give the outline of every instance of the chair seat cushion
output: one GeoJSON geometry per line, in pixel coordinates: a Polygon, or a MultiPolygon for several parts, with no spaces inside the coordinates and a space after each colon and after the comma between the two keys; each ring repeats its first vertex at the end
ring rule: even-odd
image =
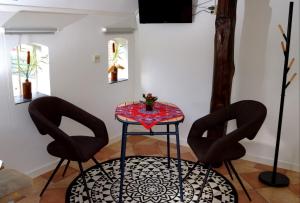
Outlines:
{"type": "Polygon", "coordinates": [[[194,139],[196,140],[191,139],[187,140],[192,150],[195,154],[200,162],[207,163],[215,163],[224,161],[229,160],[233,160],[238,159],[244,156],[246,152],[245,148],[239,143],[235,143],[225,147],[219,154],[215,154],[214,157],[208,157],[207,153],[212,144],[217,140],[215,138],[199,137],[201,138],[198,137],[194,139]]]}
{"type": "Polygon", "coordinates": [[[54,141],[47,145],[47,151],[52,155],[57,157],[66,159],[74,161],[79,161],[83,162],[87,161],[95,155],[100,149],[106,145],[106,144],[102,139],[97,137],[81,136],[70,136],[70,140],[71,138],[80,154],[78,158],[77,154],[71,153],[69,149],[63,144],[57,141],[54,141]]]}

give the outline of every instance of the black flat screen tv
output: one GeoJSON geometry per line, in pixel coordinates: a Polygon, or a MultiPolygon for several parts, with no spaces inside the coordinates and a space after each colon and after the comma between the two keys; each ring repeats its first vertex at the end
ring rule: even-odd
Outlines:
{"type": "Polygon", "coordinates": [[[138,1],[139,5],[139,13],[140,23],[192,23],[192,0],[140,0],[138,1]]]}

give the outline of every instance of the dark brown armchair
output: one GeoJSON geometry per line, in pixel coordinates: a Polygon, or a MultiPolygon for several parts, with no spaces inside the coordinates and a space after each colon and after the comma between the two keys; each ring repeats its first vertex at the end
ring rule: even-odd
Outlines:
{"type": "Polygon", "coordinates": [[[50,155],[61,158],[57,166],[40,194],[42,196],[47,187],[64,160],[68,160],[63,175],[66,171],[71,160],[78,162],[81,174],[84,182],[87,195],[90,201],[88,189],[85,178],[82,163],[92,159],[98,165],[109,180],[111,181],[111,179],[100,164],[93,156],[101,149],[109,143],[108,135],[106,127],[103,121],[72,104],[60,98],[51,96],[37,98],[29,104],[29,113],[39,132],[43,135],[48,134],[55,140],[48,144],[47,150],[50,155]],[[63,116],[67,117],[74,120],[91,129],[95,136],[93,137],[80,135],[70,136],[63,132],[59,127],[63,116]]]}
{"type": "Polygon", "coordinates": [[[267,110],[265,106],[259,102],[250,100],[245,100],[243,101],[237,102],[210,114],[195,121],[190,130],[188,137],[188,144],[197,157],[198,161],[187,174],[184,179],[184,181],[200,162],[201,162],[207,165],[208,169],[204,179],[199,197],[200,200],[204,188],[208,180],[210,171],[213,164],[222,162],[223,161],[232,179],[231,170],[238,180],[250,201],[251,199],[235,169],[230,160],[235,160],[244,156],[246,152],[245,148],[238,142],[245,138],[252,140],[256,135],[264,121],[266,116],[267,110]],[[228,121],[236,119],[237,129],[222,137],[218,138],[203,137],[204,132],[228,121]]]}

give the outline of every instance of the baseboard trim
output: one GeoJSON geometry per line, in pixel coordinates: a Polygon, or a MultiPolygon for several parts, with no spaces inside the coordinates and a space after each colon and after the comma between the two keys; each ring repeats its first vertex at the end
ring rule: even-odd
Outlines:
{"type": "MultiPolygon", "coordinates": [[[[264,164],[266,165],[273,166],[273,158],[257,156],[256,155],[250,154],[247,153],[242,159],[255,162],[258,163],[264,164]]],[[[278,167],[294,171],[299,172],[300,172],[300,165],[298,164],[288,162],[280,160],[278,160],[278,167]]]]}
{"type": "Polygon", "coordinates": [[[52,170],[57,166],[59,159],[55,160],[38,168],[25,173],[27,175],[31,177],[31,178],[35,178],[47,172],[52,170]]]}

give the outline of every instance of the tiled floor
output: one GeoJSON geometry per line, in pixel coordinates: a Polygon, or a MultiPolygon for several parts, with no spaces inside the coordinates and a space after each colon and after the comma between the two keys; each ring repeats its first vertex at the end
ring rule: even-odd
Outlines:
{"type": "MultiPolygon", "coordinates": [[[[289,187],[281,188],[275,188],[267,187],[258,181],[258,174],[262,171],[271,170],[271,167],[244,160],[233,161],[234,165],[241,177],[252,198],[252,203],[300,203],[300,173],[295,172],[282,169],[279,171],[290,177],[291,183],[289,187]]],[[[59,172],[55,177],[53,182],[49,186],[41,199],[38,195],[51,173],[51,171],[34,179],[34,188],[27,192],[27,195],[18,197],[18,203],[64,203],[65,193],[66,189],[71,181],[78,175],[78,168],[76,163],[71,163],[65,178],[62,178],[62,172],[64,168],[62,167],[59,172]]],[[[126,156],[133,155],[143,155],[166,156],[166,143],[155,139],[140,136],[138,137],[128,137],[126,156]]],[[[120,155],[120,142],[118,142],[108,146],[99,152],[96,156],[97,160],[104,161],[119,157],[120,155]]],[[[239,194],[239,203],[249,203],[249,201],[236,180],[235,177],[233,183],[239,194]]],[[[181,153],[182,159],[195,161],[195,158],[190,149],[186,147],[181,147],[181,153]]],[[[223,167],[216,169],[231,181],[231,180],[224,166],[223,167]]],[[[175,145],[172,144],[171,149],[171,154],[174,158],[176,155],[175,145]]],[[[93,165],[93,162],[86,162],[83,167],[87,168],[93,165]]]]}

